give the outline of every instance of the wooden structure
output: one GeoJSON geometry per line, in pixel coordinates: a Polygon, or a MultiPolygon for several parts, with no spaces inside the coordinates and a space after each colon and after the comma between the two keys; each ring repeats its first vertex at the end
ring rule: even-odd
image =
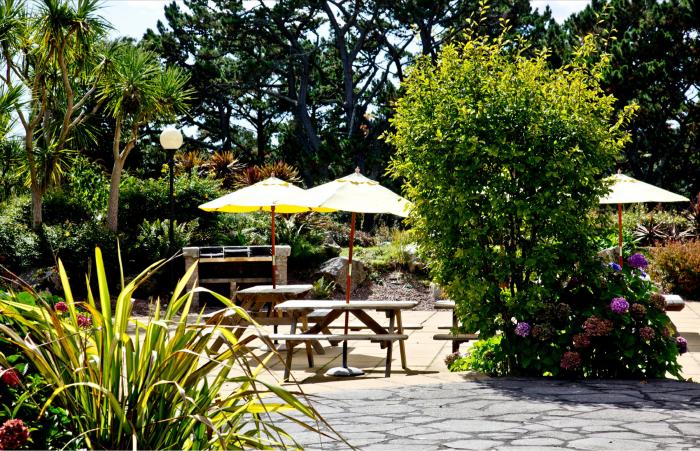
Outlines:
{"type": "MultiPolygon", "coordinates": [[[[450,334],[437,334],[433,336],[433,340],[443,340],[452,341],[452,353],[458,352],[460,344],[473,340],[478,339],[478,334],[448,333],[450,334]]],[[[434,307],[437,310],[450,310],[452,313],[452,329],[454,330],[458,328],[458,321],[454,311],[455,305],[454,301],[450,300],[439,300],[435,302],[434,307]]]]}
{"type": "MultiPolygon", "coordinates": [[[[183,254],[186,270],[197,261],[199,262],[197,270],[189,281],[187,288],[191,289],[197,286],[203,286],[228,296],[232,299],[239,288],[268,283],[272,283],[272,261],[271,246],[209,246],[205,247],[183,247],[183,254]]],[[[283,245],[276,247],[276,282],[281,285],[287,285],[287,260],[292,251],[290,246],[283,245]]],[[[199,306],[199,294],[195,293],[195,304],[199,306]]]]}

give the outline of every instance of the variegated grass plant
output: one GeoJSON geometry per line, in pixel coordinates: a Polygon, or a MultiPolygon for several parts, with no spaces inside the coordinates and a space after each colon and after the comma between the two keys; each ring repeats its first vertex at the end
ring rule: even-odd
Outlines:
{"type": "MultiPolygon", "coordinates": [[[[200,314],[187,323],[194,293],[184,293],[187,280],[192,276],[194,267],[190,268],[177,285],[169,303],[162,308],[157,302],[154,315],[144,323],[131,317],[132,295],[137,287],[163,263],[155,263],[125,286],[122,274],[122,289],[113,308],[100,248],[95,251],[96,270],[99,293],[96,298],[88,285],[87,301],[78,303],[73,297],[66,272],[59,261],[59,271],[65,295],[65,304],[58,309],[42,302],[34,305],[10,301],[0,304],[0,314],[8,316],[21,327],[16,328],[0,325],[1,332],[19,347],[43,377],[55,390],[44,406],[58,405],[68,410],[75,419],[76,438],[89,448],[118,449],[173,449],[298,448],[297,442],[279,426],[281,419],[318,431],[319,418],[314,409],[280,386],[264,382],[258,377],[272,355],[256,360],[249,349],[221,324],[207,325],[200,314]],[[219,332],[226,342],[220,351],[213,351],[210,346],[214,332],[219,332]]],[[[225,297],[211,293],[248,321],[248,315],[225,297]]]]}

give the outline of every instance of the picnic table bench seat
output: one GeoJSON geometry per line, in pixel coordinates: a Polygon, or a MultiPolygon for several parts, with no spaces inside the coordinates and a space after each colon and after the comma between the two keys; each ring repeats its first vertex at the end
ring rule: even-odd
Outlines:
{"type": "MultiPolygon", "coordinates": [[[[452,353],[459,351],[459,345],[479,338],[478,334],[466,333],[468,334],[462,333],[455,334],[450,333],[446,334],[435,334],[433,337],[434,340],[452,341],[452,353]]],[[[458,327],[458,323],[457,318],[454,312],[455,304],[453,300],[446,299],[444,300],[436,300],[433,307],[437,310],[452,310],[452,325],[451,329],[454,329],[458,327]]]]}

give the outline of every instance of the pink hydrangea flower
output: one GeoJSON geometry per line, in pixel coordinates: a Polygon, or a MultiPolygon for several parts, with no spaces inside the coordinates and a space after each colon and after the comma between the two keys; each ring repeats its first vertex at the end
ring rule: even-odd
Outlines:
{"type": "Polygon", "coordinates": [[[92,326],[92,320],[90,317],[83,314],[78,314],[77,317],[77,322],[79,327],[84,328],[88,328],[92,326]]]}
{"type": "Polygon", "coordinates": [[[61,302],[56,303],[54,307],[56,311],[63,313],[64,312],[68,311],[68,307],[66,303],[63,301],[59,301],[61,302]]]}
{"type": "Polygon", "coordinates": [[[0,378],[3,384],[12,387],[16,387],[21,384],[20,375],[18,371],[14,368],[10,368],[5,370],[0,368],[1,375],[0,378]]]}
{"type": "Polygon", "coordinates": [[[12,419],[4,422],[0,428],[0,449],[18,449],[25,445],[29,438],[29,429],[24,424],[21,419],[12,419]]]}

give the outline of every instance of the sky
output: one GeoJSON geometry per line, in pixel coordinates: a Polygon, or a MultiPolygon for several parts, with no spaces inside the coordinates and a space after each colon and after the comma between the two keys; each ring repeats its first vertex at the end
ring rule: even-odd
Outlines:
{"type": "MultiPolygon", "coordinates": [[[[140,39],[148,28],[155,28],[158,20],[164,20],[163,10],[165,5],[169,4],[172,0],[104,0],[102,14],[115,27],[111,34],[115,37],[122,36],[130,36],[136,39],[140,39]]],[[[533,9],[543,10],[548,4],[552,10],[555,20],[561,23],[571,14],[581,10],[588,4],[590,0],[530,0],[533,9]]]]}

